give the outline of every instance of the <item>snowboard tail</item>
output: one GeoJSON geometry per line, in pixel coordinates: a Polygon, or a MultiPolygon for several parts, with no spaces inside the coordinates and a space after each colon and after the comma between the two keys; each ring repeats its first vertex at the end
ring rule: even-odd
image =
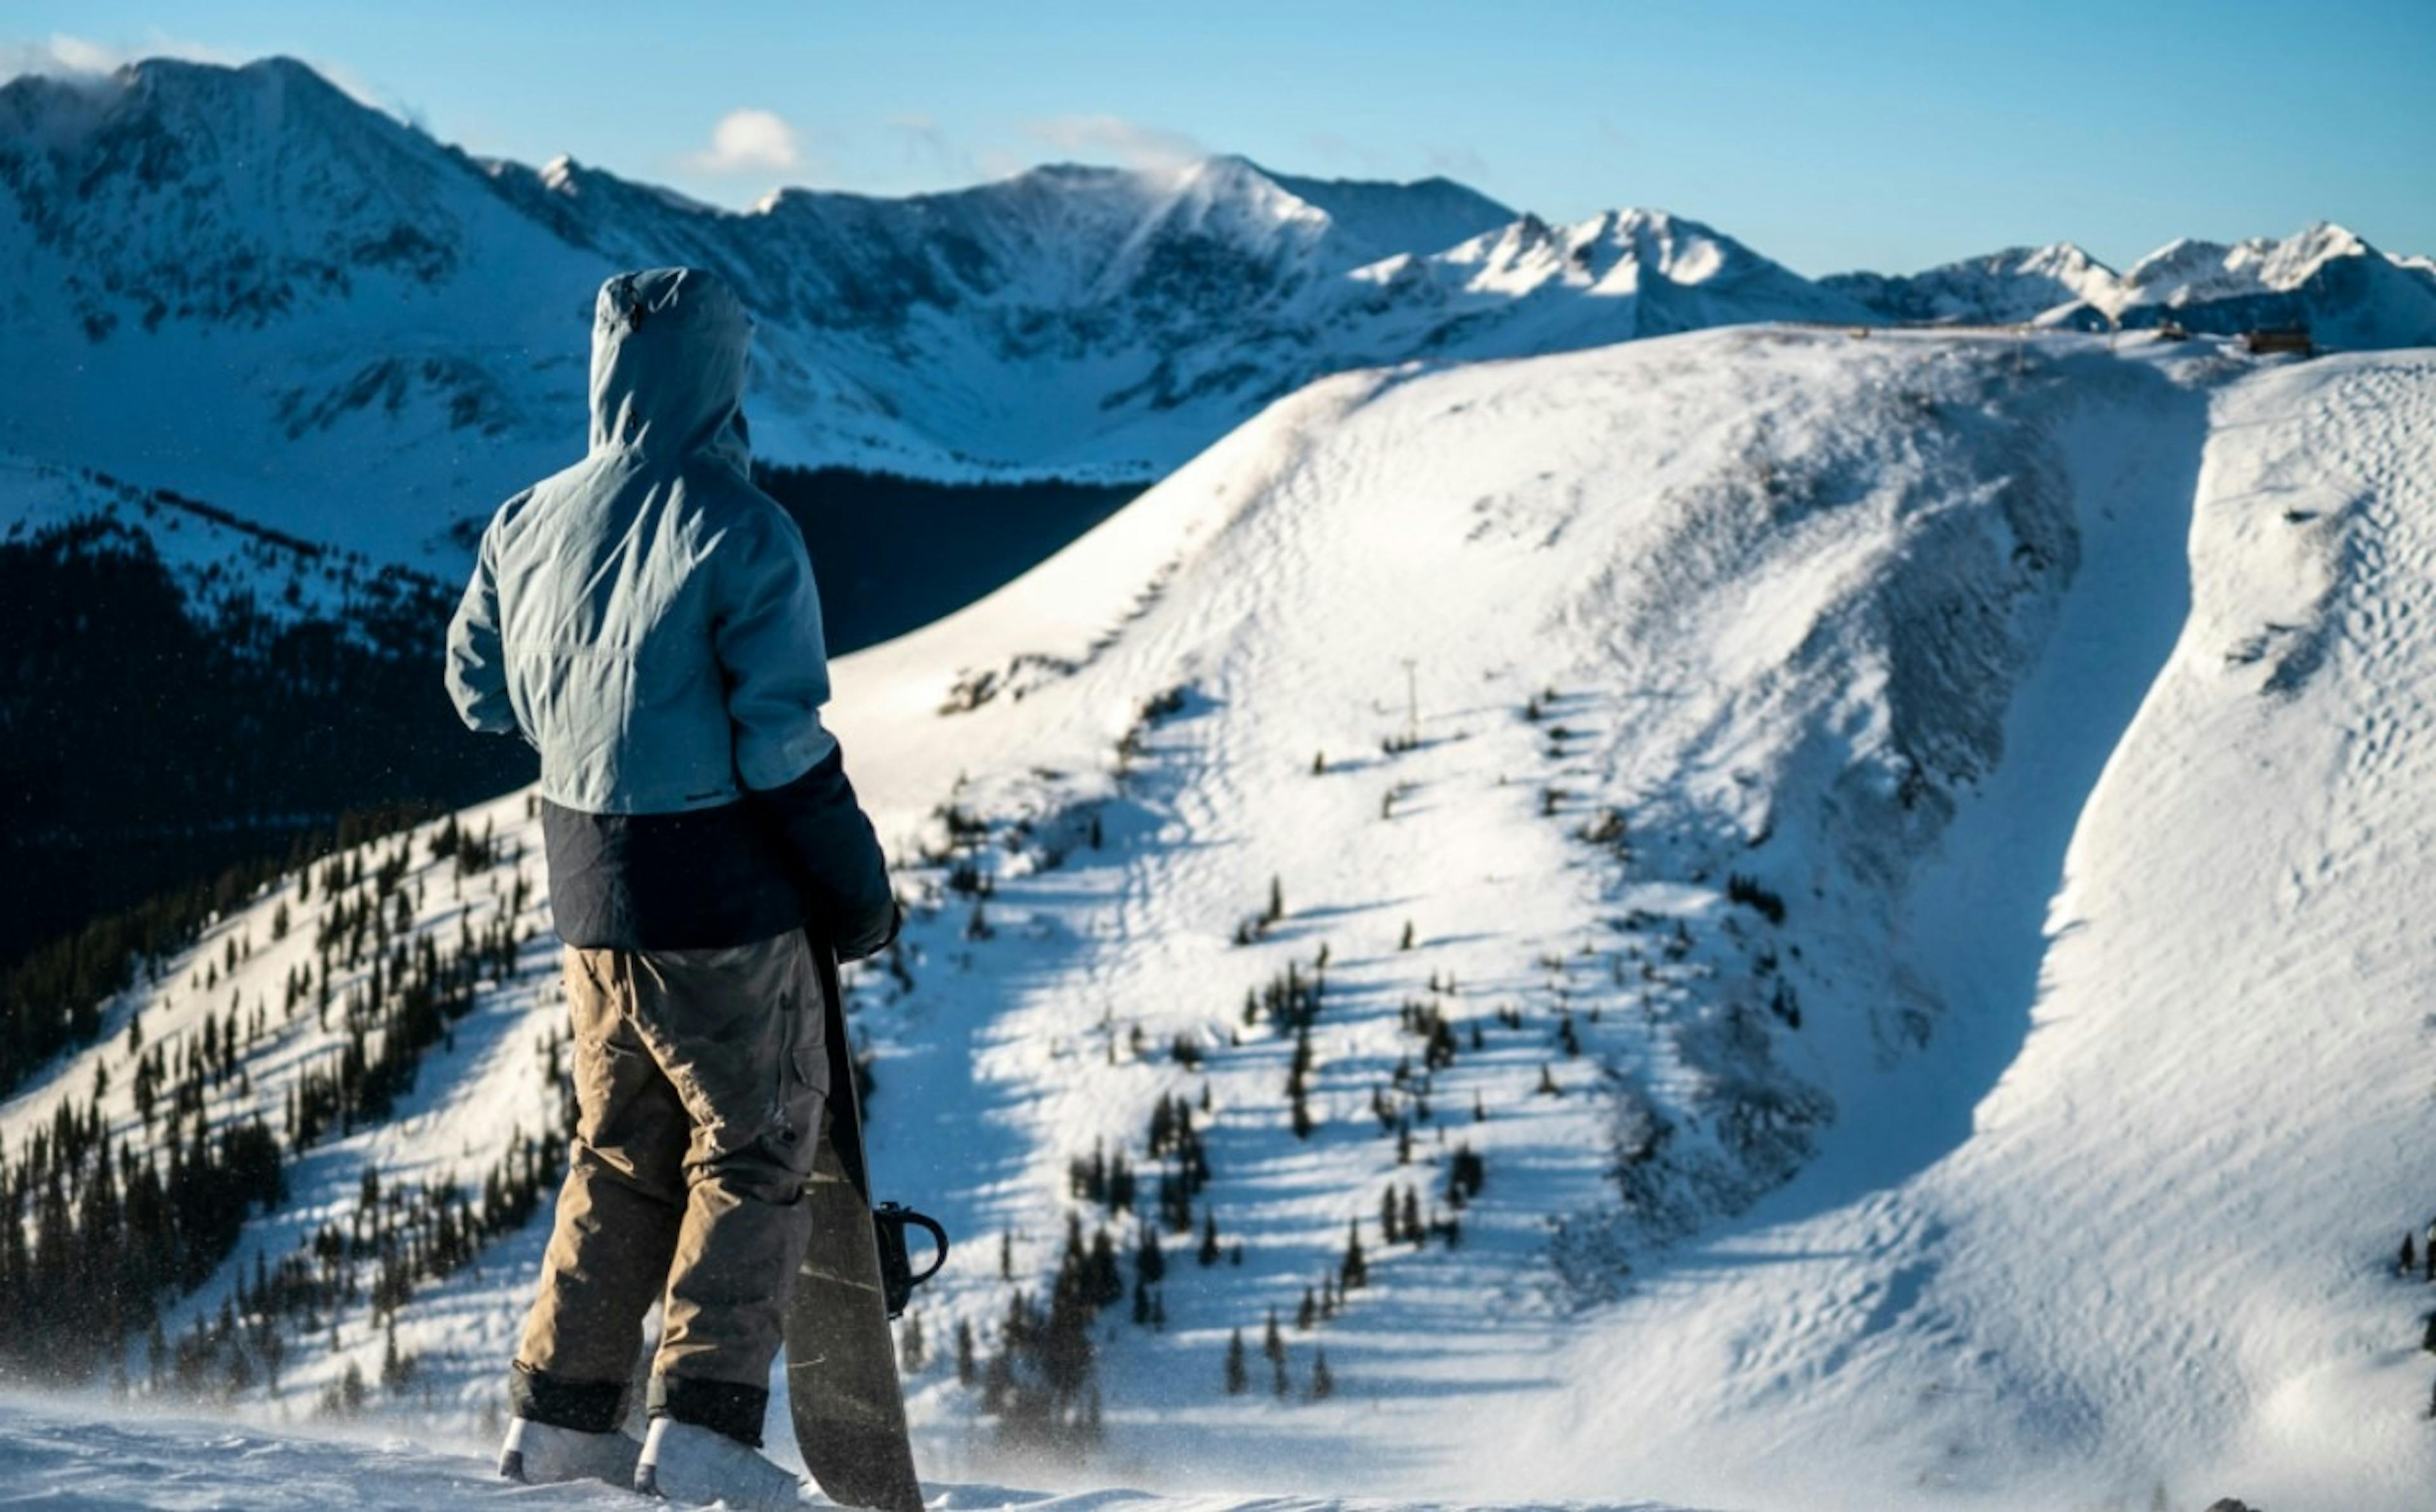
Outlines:
{"type": "Polygon", "coordinates": [[[923,1503],[912,1455],[890,1319],[890,1297],[871,1194],[857,1088],[834,955],[818,947],[830,1079],[828,1107],[811,1177],[801,1199],[811,1206],[810,1238],[785,1317],[786,1370],[792,1426],[807,1469],[830,1501],[890,1512],[920,1512],[923,1503]]]}

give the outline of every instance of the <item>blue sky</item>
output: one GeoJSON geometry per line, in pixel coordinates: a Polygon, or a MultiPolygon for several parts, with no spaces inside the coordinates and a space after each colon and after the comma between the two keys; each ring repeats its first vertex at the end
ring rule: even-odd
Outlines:
{"type": "Polygon", "coordinates": [[[779,182],[891,193],[952,186],[1047,161],[1142,162],[1215,149],[1320,176],[1411,178],[1439,172],[1555,219],[1625,204],[1662,207],[1707,221],[1808,274],[1861,266],[1904,270],[2011,244],[2072,238],[2118,267],[2177,235],[2230,239],[2335,218],[2392,252],[2436,252],[2436,0],[1976,4],[1575,3],[1324,0],[1105,4],[1033,0],[884,6],[750,0],[702,6],[421,1],[409,6],[12,0],[0,18],[0,71],[166,51],[225,59],[292,53],[469,149],[537,163],[561,153],[722,203],[747,204],[779,182]]]}

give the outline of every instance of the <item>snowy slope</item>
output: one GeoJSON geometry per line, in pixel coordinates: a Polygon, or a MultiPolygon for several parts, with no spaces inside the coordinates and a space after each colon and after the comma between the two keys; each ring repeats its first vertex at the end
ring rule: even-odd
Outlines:
{"type": "MultiPolygon", "coordinates": [[[[318,1512],[339,1505],[370,1512],[427,1512],[428,1508],[496,1505],[547,1512],[631,1512],[639,1503],[632,1494],[589,1483],[526,1488],[504,1485],[493,1474],[491,1445],[437,1452],[390,1435],[277,1433],[236,1429],[223,1423],[142,1415],[99,1424],[90,1416],[70,1416],[55,1403],[0,1406],[0,1469],[16,1496],[95,1512],[148,1512],[198,1507],[242,1507],[256,1512],[318,1512]]],[[[1321,1496],[1173,1498],[1117,1488],[1060,1495],[987,1485],[931,1486],[927,1505],[935,1512],[1386,1512],[1379,1502],[1321,1496]]],[[[1395,1504],[1423,1512],[1453,1512],[1464,1503],[1443,1500],[1395,1504]]],[[[1615,1503],[1615,1512],[1666,1512],[1651,1503],[1615,1503]]]]}
{"type": "MultiPolygon", "coordinates": [[[[2424,354],[2263,367],[2210,344],[1877,334],[1758,326],[1516,361],[1348,373],[1277,404],[1038,570],[941,624],[840,663],[833,716],[916,912],[901,956],[856,974],[856,1031],[876,1055],[875,1138],[884,1191],[940,1212],[963,1244],[919,1310],[929,1358],[909,1379],[925,1468],[945,1477],[1000,1476],[993,1427],[946,1357],[958,1322],[989,1352],[1012,1285],[1044,1286],[1074,1213],[1131,1251],[1154,1218],[1151,1108],[1182,1096],[1208,1148],[1218,1264],[1170,1233],[1161,1331],[1105,1316],[1096,1332],[1109,1433],[1084,1483],[1817,1506],[2199,1503],[2229,1492],[2282,1506],[2400,1506],[2428,1466],[2418,1292],[2382,1275],[2401,1229],[2425,1220],[2408,917],[2419,821],[2406,808],[2420,620],[2407,607],[2436,396],[2424,354]],[[1245,996],[1322,971],[1305,1138],[1289,1124],[1291,1032],[1245,996]],[[1282,1316],[1290,1401],[1219,1389],[1226,1338],[1282,1316]],[[1099,1147],[1145,1173],[1132,1215],[1074,1197],[1069,1165],[1099,1147]],[[1338,1263],[1351,1224],[1371,1273],[1332,1319],[1296,1328],[1297,1300],[1338,1263]],[[1380,1198],[1405,1188],[1461,1241],[1384,1242],[1380,1198]],[[1486,1179],[1457,1214],[1447,1183],[1468,1145],[1486,1179]],[[1434,1069],[1415,1013],[1453,1029],[1434,1069]],[[1324,1349],[1337,1393],[1305,1400],[1324,1349]]],[[[534,829],[514,794],[465,818],[502,849],[461,879],[418,832],[384,907],[442,944],[511,917],[524,944],[431,1051],[395,1118],[323,1134],[290,1170],[290,1198],[170,1323],[207,1324],[240,1277],[356,1210],[360,1171],[471,1183],[560,1117],[548,1083],[560,1025],[534,829]]],[[[346,1049],[342,1015],[280,1009],[332,898],[289,879],[110,1013],[102,1041],[0,1110],[11,1153],[111,1069],[104,1114],[132,1132],[126,1022],[140,999],[148,1045],[191,1045],[206,1015],[267,1009],[212,1114],[264,1110],[346,1049]]],[[[542,1237],[538,1220],[414,1291],[395,1328],[414,1372],[369,1411],[421,1436],[479,1434],[542,1237]]],[[[304,1419],[352,1365],[377,1380],[386,1330],[357,1303],[235,1403],[245,1416],[304,1419]]]]}
{"type": "MultiPolygon", "coordinates": [[[[2432,656],[2417,604],[2436,455],[2436,372],[2423,353],[2286,368],[2218,396],[2191,519],[2189,618],[2179,626],[2177,564],[2159,552],[2127,565],[2118,589],[2176,644],[2084,805],[2068,807],[2062,882],[2031,951],[1992,950],[1990,981],[1970,986],[2003,1053],[1958,1045],[1945,1058],[1976,1100],[1953,1146],[1908,1176],[1881,1161],[1844,1180],[1830,1160],[1682,1260],[1709,1279],[1695,1299],[1634,1298],[1569,1364],[1600,1386],[1551,1433],[1696,1434],[1762,1467],[1754,1486],[1865,1456],[1913,1478],[1926,1505],[1997,1487],[2036,1505],[2107,1493],[2119,1504],[2193,1505],[2232,1491],[2276,1508],[2420,1506],[2436,1462],[2424,1416],[2429,1372],[2416,1349],[2427,1294],[2392,1277],[2393,1244],[2432,1209],[2424,1153],[2436,1134],[2424,1095],[2428,944],[2407,901],[2423,892],[2428,839],[2413,770],[2427,759],[2423,686],[2432,656]]],[[[1957,877],[2010,851],[1956,849],[1957,877]]],[[[2031,915],[1979,919],[2016,938],[2031,915]]],[[[1678,1475],[1718,1484],[1688,1455],[1678,1475]]]]}

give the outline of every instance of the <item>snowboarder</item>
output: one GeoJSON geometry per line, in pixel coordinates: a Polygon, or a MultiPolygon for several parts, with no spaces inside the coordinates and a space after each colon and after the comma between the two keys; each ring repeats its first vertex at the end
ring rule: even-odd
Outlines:
{"type": "Polygon", "coordinates": [[[466,723],[478,732],[519,733],[539,749],[541,817],[573,1029],[579,1118],[538,1290],[509,1375],[513,1416],[501,1470],[528,1482],[602,1476],[691,1503],[794,1505],[795,1479],[757,1453],[783,1312],[808,1239],[807,1178],[812,1172],[830,1076],[820,950],[856,958],[886,947],[898,922],[882,856],[819,713],[829,693],[819,606],[806,546],[792,521],[751,482],[742,393],[752,322],[726,284],[699,269],[663,269],[614,276],[598,292],[592,338],[590,449],[582,461],[506,501],[489,526],[448,638],[446,685],[466,723]],[[641,1445],[618,1432],[645,1312],[658,1301],[664,1322],[648,1385],[650,1426],[641,1445]]]}

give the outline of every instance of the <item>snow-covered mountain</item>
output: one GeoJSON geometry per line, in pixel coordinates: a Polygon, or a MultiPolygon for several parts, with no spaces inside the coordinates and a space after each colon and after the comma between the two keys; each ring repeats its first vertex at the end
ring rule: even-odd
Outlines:
{"type": "Polygon", "coordinates": [[[2126,328],[2152,328],[2170,322],[2191,331],[2231,335],[2260,328],[2308,327],[2318,344],[2343,350],[2436,345],[2436,276],[2427,259],[2391,256],[2340,226],[2321,222],[2285,239],[2253,238],[2231,245],[2184,239],[2168,244],[2119,274],[2070,243],[2005,252],[1902,277],[1860,272],[1830,275],[1819,282],[1854,299],[1884,319],[1908,322],[2045,325],[2100,330],[2116,322],[2126,328]]]}
{"type": "Polygon", "coordinates": [[[897,200],[788,189],[747,214],[715,209],[563,159],[539,168],[475,160],[352,99],[300,63],[275,59],[235,69],[156,59],[99,81],[22,77],[0,88],[0,262],[18,292],[0,311],[2,446],[211,497],[276,528],[403,560],[456,560],[445,531],[566,457],[580,431],[589,291],[614,268],[684,260],[728,273],[761,321],[752,405],[759,450],[782,462],[841,463],[933,478],[1048,475],[1146,481],[1164,474],[1271,400],[1330,371],[1415,358],[1522,355],[1731,321],[1860,317],[1858,308],[1699,225],[1641,211],[1556,231],[1443,179],[1394,185],[1304,179],[1223,157],[1142,172],[1053,165],[966,190],[897,200]]]}
{"type": "Polygon", "coordinates": [[[2081,324],[2094,313],[2102,328],[2104,314],[2114,308],[2120,276],[2073,243],[2065,242],[2036,248],[2016,248],[1905,276],[1860,272],[1829,275],[1819,282],[1850,296],[1884,319],[1911,323],[1971,324],[2081,324]]]}
{"type": "MultiPolygon", "coordinates": [[[[1105,1228],[1129,1290],[1155,1232],[1165,1261],[1137,1326],[1121,1295],[1090,1330],[1106,1433],[1084,1473],[1105,1485],[1808,1507],[2196,1505],[2233,1493],[2279,1509],[2411,1507],[2436,1463],[2426,1423],[2425,1283],[2393,1276],[2393,1243],[2428,1218],[2423,959],[2409,911],[2424,883],[2416,680],[2436,659],[2408,601],[2436,476],[2436,372],[2415,353],[2258,368],[2223,343],[1755,328],[1699,332],[1522,361],[1348,373],[1279,401],[1035,572],[938,625],[840,662],[832,717],[914,908],[902,950],[854,979],[883,1191],[938,1211],[963,1241],[905,1341],[920,1454],[934,1476],[1007,1475],[986,1382],[1011,1309],[1105,1228]],[[1222,1364],[1240,1330],[1253,1390],[1228,1395],[1222,1364]]],[[[478,1438],[542,1239],[565,1048],[536,832],[522,794],[279,878],[103,1010],[93,1041],[0,1110],[10,1172],[183,1125],[271,1130],[286,1187],[164,1318],[161,1364],[131,1336],[124,1368],[138,1396],[223,1395],[242,1416],[349,1416],[478,1438]]]]}
{"type": "Polygon", "coordinates": [[[614,268],[682,260],[718,268],[733,278],[761,321],[752,408],[760,451],[784,463],[846,465],[931,478],[1030,478],[1148,481],[1162,476],[1272,400],[1327,373],[1403,361],[1527,356],[1719,324],[1776,320],[2154,322],[2166,313],[2206,331],[2305,318],[2331,346],[2392,346],[2436,340],[2436,281],[2330,227],[2284,243],[2178,244],[2118,277],[2065,244],[1901,278],[1849,274],[1813,284],[1710,227],[1656,211],[1623,210],[1556,227],[1442,179],[1400,184],[1311,180],[1225,156],[1140,172],[1053,165],[966,190],[896,199],[789,188],[739,214],[562,159],[539,167],[475,159],[352,98],[300,63],[276,58],[236,68],[153,59],[99,80],[20,77],[0,87],[0,263],[16,291],[0,308],[0,450],[185,491],[285,532],[453,573],[468,522],[568,455],[580,433],[588,292],[614,268]]]}

